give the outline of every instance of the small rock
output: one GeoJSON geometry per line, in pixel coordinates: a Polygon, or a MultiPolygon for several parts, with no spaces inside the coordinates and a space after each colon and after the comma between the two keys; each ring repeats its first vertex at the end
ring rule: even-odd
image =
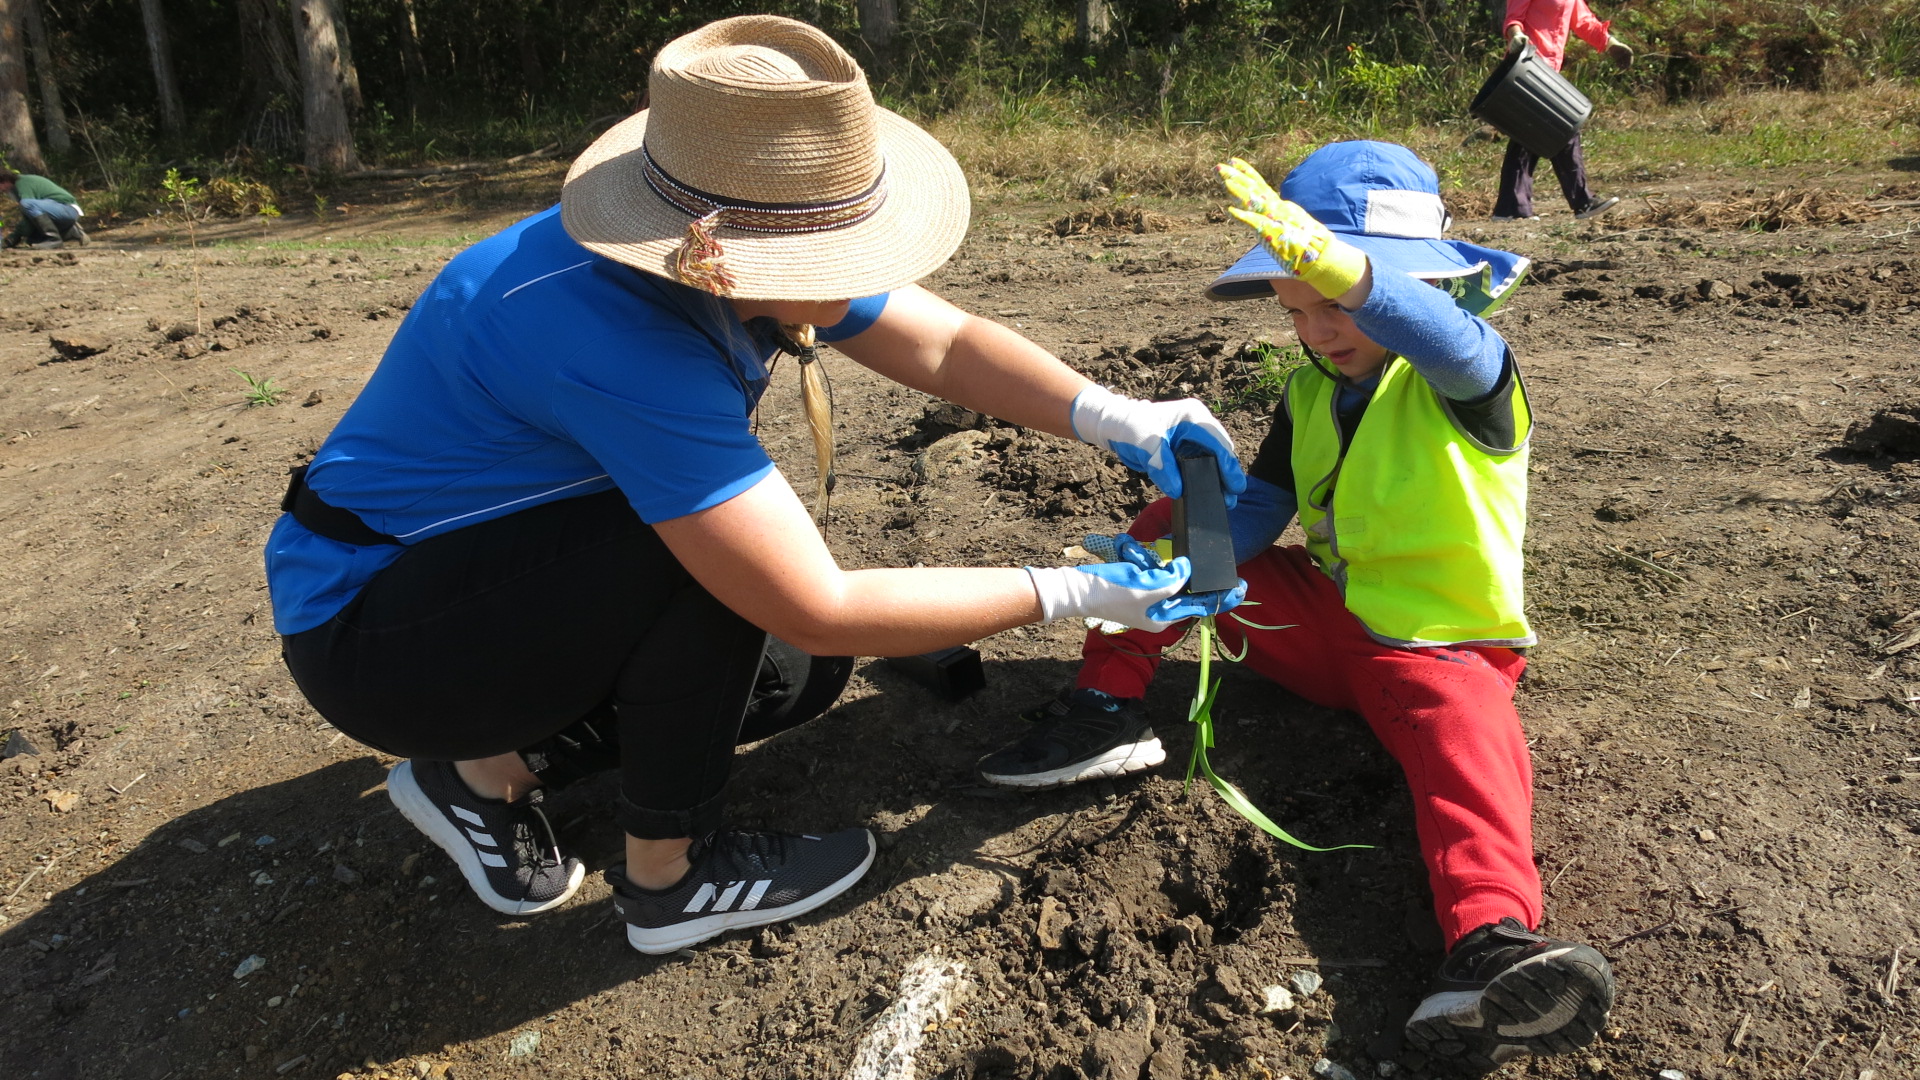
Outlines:
{"type": "Polygon", "coordinates": [[[1294,992],[1301,997],[1310,997],[1319,991],[1323,984],[1323,978],[1318,972],[1310,970],[1303,970],[1292,974],[1289,978],[1289,982],[1294,992]]]}
{"type": "Polygon", "coordinates": [[[166,340],[170,342],[178,342],[195,335],[198,331],[193,323],[181,321],[170,324],[162,332],[166,340]]]}
{"type": "Polygon", "coordinates": [[[1376,1071],[1379,1076],[1384,1078],[1388,1077],[1392,1077],[1397,1074],[1399,1067],[1397,1062],[1392,1060],[1382,1060],[1376,1063],[1376,1071]]]}
{"type": "Polygon", "coordinates": [[[269,872],[263,869],[255,872],[252,878],[252,883],[256,886],[265,886],[274,884],[274,880],[271,876],[269,872]]]}
{"type": "Polygon", "coordinates": [[[233,979],[242,979],[264,968],[267,962],[265,958],[256,954],[249,956],[238,965],[233,973],[233,979]]]}
{"type": "Polygon", "coordinates": [[[194,359],[205,354],[208,350],[205,344],[197,340],[189,339],[180,343],[177,347],[177,355],[179,359],[186,360],[194,359]]]}
{"type": "Polygon", "coordinates": [[[252,1062],[259,1056],[262,1051],[258,1045],[249,1044],[244,1047],[243,1054],[244,1060],[248,1062],[252,1062]]]}
{"type": "Polygon", "coordinates": [[[271,845],[275,843],[276,839],[270,835],[262,835],[255,840],[255,845],[263,847],[271,845]]]}
{"type": "Polygon", "coordinates": [[[321,390],[315,389],[309,393],[302,403],[302,407],[312,407],[323,403],[324,399],[324,395],[321,390]]]}
{"type": "Polygon", "coordinates": [[[362,880],[362,875],[344,863],[335,863],[332,872],[332,876],[335,881],[348,885],[358,885],[362,880]]]}
{"type": "Polygon", "coordinates": [[[1687,1080],[1687,1076],[1683,1071],[1676,1069],[1663,1069],[1657,1075],[1659,1080],[1687,1080]]]}
{"type": "Polygon", "coordinates": [[[39,749],[18,730],[9,735],[3,748],[0,748],[0,760],[10,759],[22,755],[41,755],[39,749]]]}
{"type": "Polygon", "coordinates": [[[1311,1069],[1313,1074],[1327,1080],[1356,1080],[1354,1074],[1343,1066],[1324,1057],[1315,1061],[1311,1069]]]}
{"type": "Polygon", "coordinates": [[[1703,843],[1713,843],[1717,841],[1718,837],[1714,830],[1707,828],[1700,828],[1697,833],[1699,841],[1703,843]]]}
{"type": "Polygon", "coordinates": [[[49,341],[56,353],[64,360],[76,360],[99,354],[109,350],[112,346],[111,340],[99,336],[69,333],[54,333],[49,335],[49,341]]]}
{"type": "Polygon", "coordinates": [[[1720,300],[1732,298],[1734,294],[1733,286],[1724,281],[1713,279],[1702,279],[1695,288],[1701,299],[1712,300],[1720,300]]]}
{"type": "Polygon", "coordinates": [[[1037,920],[1037,940],[1042,949],[1057,950],[1063,946],[1065,934],[1074,921],[1071,914],[1055,897],[1047,896],[1042,898],[1037,920]]]}
{"type": "Polygon", "coordinates": [[[276,995],[269,998],[265,1003],[267,1008],[278,1008],[284,1001],[284,996],[276,995]]]}
{"type": "Polygon", "coordinates": [[[514,1036],[510,1044],[508,1056],[518,1058],[530,1057],[535,1054],[541,1040],[541,1034],[536,1031],[527,1031],[514,1036]]]}
{"type": "Polygon", "coordinates": [[[1265,987],[1262,992],[1263,998],[1260,1012],[1268,1014],[1290,1011],[1297,1007],[1297,1002],[1292,992],[1285,987],[1276,985],[1265,987]]]}
{"type": "Polygon", "coordinates": [[[177,846],[195,854],[205,854],[209,849],[205,844],[196,840],[190,838],[186,838],[177,842],[177,846]]]}
{"type": "Polygon", "coordinates": [[[400,865],[399,870],[400,875],[404,877],[410,877],[416,870],[420,857],[420,853],[414,852],[405,857],[400,865]]]}

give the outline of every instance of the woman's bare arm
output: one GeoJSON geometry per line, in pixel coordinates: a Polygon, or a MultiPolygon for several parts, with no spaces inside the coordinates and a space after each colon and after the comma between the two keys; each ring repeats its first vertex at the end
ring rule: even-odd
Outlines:
{"type": "Polygon", "coordinates": [[[867,330],[834,346],[866,367],[913,388],[1021,426],[1074,439],[1069,415],[1073,399],[1092,382],[1013,330],[964,311],[917,285],[893,291],[879,319],[867,330]]]}

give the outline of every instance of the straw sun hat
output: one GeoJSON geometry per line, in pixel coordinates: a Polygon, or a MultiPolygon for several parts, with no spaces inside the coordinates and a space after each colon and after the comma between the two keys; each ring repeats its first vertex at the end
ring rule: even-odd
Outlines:
{"type": "Polygon", "coordinates": [[[910,284],[942,265],[958,246],[968,226],[969,200],[965,179],[950,152],[912,122],[876,106],[859,64],[824,33],[802,22],[771,16],[747,16],[718,21],[668,43],[653,60],[649,86],[650,108],[613,126],[574,162],[562,190],[562,216],[566,231],[585,248],[616,261],[724,296],[782,300],[838,300],[874,295],[910,284]]]}

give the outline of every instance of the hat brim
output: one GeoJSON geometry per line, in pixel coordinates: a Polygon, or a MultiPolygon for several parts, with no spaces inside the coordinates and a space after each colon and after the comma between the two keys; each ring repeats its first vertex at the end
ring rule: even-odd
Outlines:
{"type": "MultiPolygon", "coordinates": [[[[879,208],[868,218],[847,227],[800,234],[771,234],[721,227],[714,231],[724,251],[724,267],[735,283],[728,294],[743,298],[779,300],[839,300],[878,295],[912,284],[945,264],[964,238],[971,213],[966,178],[950,152],[916,124],[888,110],[876,108],[877,143],[885,161],[887,194],[879,208]]],[[[614,126],[591,145],[572,165],[562,191],[562,222],[570,237],[592,252],[655,275],[677,280],[672,263],[693,218],[656,195],[645,179],[642,152],[650,111],[643,111],[614,126]]]]}
{"type": "MultiPolygon", "coordinates": [[[[1341,232],[1340,239],[1364,251],[1375,266],[1396,269],[1423,280],[1458,282],[1460,289],[1448,289],[1473,313],[1486,316],[1506,301],[1532,264],[1526,256],[1455,240],[1379,236],[1341,232]]],[[[1216,300],[1243,300],[1273,295],[1268,280],[1293,278],[1263,243],[1258,243],[1209,285],[1205,295],[1216,300]]]]}

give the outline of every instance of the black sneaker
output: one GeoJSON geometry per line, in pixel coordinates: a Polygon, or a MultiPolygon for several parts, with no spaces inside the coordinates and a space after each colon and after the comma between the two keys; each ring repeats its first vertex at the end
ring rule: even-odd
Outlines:
{"type": "Polygon", "coordinates": [[[821,836],[722,831],[696,841],[688,853],[693,868],[679,884],[663,890],[642,890],[626,876],[624,862],[605,871],[617,912],[627,924],[627,940],[638,951],[654,955],[671,953],[731,929],[758,926],[790,919],[817,908],[851,888],[868,871],[875,857],[875,843],[868,830],[856,828],[821,836]]]}
{"type": "Polygon", "coordinates": [[[584,878],[585,866],[577,859],[562,857],[549,822],[540,808],[541,791],[513,803],[475,796],[459,777],[451,761],[406,760],[390,769],[387,782],[388,796],[405,817],[455,860],[473,890],[487,906],[506,914],[523,915],[545,911],[564,903],[578,888],[584,878]]]}
{"type": "Polygon", "coordinates": [[[1607,213],[1615,208],[1621,201],[1619,197],[1614,196],[1603,199],[1597,199],[1584,209],[1574,215],[1577,220],[1586,220],[1598,217],[1607,213]]]}
{"type": "Polygon", "coordinates": [[[987,782],[1001,786],[1040,788],[1061,786],[1084,780],[1118,776],[1157,766],[1165,760],[1164,748],[1145,719],[1138,700],[1116,698],[1097,690],[1078,688],[1021,715],[1036,727],[1017,741],[979,760],[978,771],[987,782]]]}
{"type": "Polygon", "coordinates": [[[1567,1053],[1589,1044],[1602,1028],[1614,999],[1614,981],[1608,961],[1591,946],[1552,939],[1530,931],[1510,916],[1472,931],[1452,948],[1430,991],[1404,1027],[1407,1041],[1415,1050],[1486,1071],[1521,1054],[1549,1055],[1567,1053]]]}

